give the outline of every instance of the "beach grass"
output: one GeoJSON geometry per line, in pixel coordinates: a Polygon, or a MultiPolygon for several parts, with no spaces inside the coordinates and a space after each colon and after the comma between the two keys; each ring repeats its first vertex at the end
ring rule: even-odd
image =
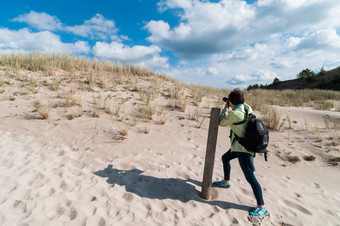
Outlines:
{"type": "MultiPolygon", "coordinates": [[[[113,106],[110,98],[105,98],[108,92],[115,93],[119,90],[138,91],[141,100],[144,104],[138,108],[141,118],[152,120],[157,105],[151,104],[160,94],[169,98],[168,107],[164,110],[177,110],[181,112],[189,112],[189,117],[193,118],[196,122],[200,122],[200,116],[196,111],[193,115],[188,107],[194,106],[201,107],[204,100],[207,108],[223,106],[222,98],[231,92],[227,89],[221,89],[194,84],[187,84],[160,73],[156,73],[146,68],[137,65],[116,63],[109,61],[66,55],[38,53],[33,54],[1,54],[0,59],[0,66],[6,67],[6,75],[2,75],[0,81],[1,93],[6,92],[6,87],[18,81],[24,87],[35,97],[40,93],[44,91],[43,86],[49,86],[56,92],[58,97],[64,99],[66,108],[77,106],[83,108],[89,107],[84,105],[89,105],[93,116],[100,117],[102,111],[110,114],[119,115],[126,100],[115,102],[113,106]],[[77,93],[93,93],[93,104],[83,103],[81,96],[77,99],[77,93]],[[26,70],[36,73],[22,73],[26,70]]],[[[312,106],[317,109],[326,110],[334,108],[333,103],[326,100],[340,100],[340,92],[325,90],[267,90],[258,89],[254,90],[245,90],[245,100],[253,109],[263,112],[267,127],[277,130],[281,130],[285,121],[289,122],[287,127],[292,128],[292,119],[283,120],[281,115],[274,109],[267,106],[273,105],[284,106],[312,106]]],[[[165,124],[167,117],[163,116],[159,124],[165,124]]],[[[325,118],[325,127],[330,128],[330,123],[325,118]]]]}

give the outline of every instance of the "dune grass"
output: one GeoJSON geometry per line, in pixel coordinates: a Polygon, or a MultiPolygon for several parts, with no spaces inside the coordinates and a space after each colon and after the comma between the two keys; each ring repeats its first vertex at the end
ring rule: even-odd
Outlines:
{"type": "MultiPolygon", "coordinates": [[[[222,98],[230,93],[230,90],[198,85],[182,83],[163,74],[158,74],[140,66],[129,64],[124,65],[119,63],[66,55],[36,53],[25,55],[21,54],[7,55],[3,53],[0,57],[0,66],[6,67],[6,74],[0,78],[1,93],[6,92],[6,86],[10,86],[16,82],[22,84],[21,87],[25,87],[35,97],[45,91],[43,86],[49,86],[51,90],[56,91],[59,98],[63,98],[66,108],[77,106],[83,109],[83,104],[91,105],[84,108],[90,108],[94,117],[100,117],[102,112],[119,116],[124,100],[114,102],[114,107],[109,99],[105,98],[108,92],[115,93],[118,89],[133,92],[138,91],[142,103],[135,108],[139,116],[144,119],[152,120],[157,105],[151,103],[161,94],[169,99],[168,110],[185,112],[193,106],[204,108],[201,104],[204,100],[206,107],[223,106],[222,98]],[[82,103],[81,97],[78,101],[74,94],[88,92],[93,93],[93,103],[82,103]],[[21,73],[20,70],[28,70],[38,73],[21,73]]],[[[262,112],[268,127],[280,131],[285,122],[275,109],[266,106],[272,105],[287,106],[314,106],[318,109],[330,109],[332,103],[326,100],[340,100],[340,92],[324,90],[257,90],[244,91],[246,101],[254,109],[262,112]]],[[[201,127],[204,120],[197,114],[188,113],[198,123],[197,127],[201,127]]],[[[159,124],[165,124],[169,112],[164,112],[163,117],[159,117],[159,124]]],[[[289,127],[292,128],[292,120],[287,118],[289,127]]],[[[43,111],[48,115],[48,110],[43,111]]]]}
{"type": "Polygon", "coordinates": [[[279,131],[280,131],[283,126],[285,121],[283,121],[281,116],[275,108],[271,106],[263,105],[260,110],[263,114],[263,121],[267,128],[269,129],[273,129],[279,131]]]}
{"type": "Polygon", "coordinates": [[[336,91],[324,90],[313,90],[309,89],[303,90],[263,90],[260,89],[256,90],[245,91],[245,98],[248,104],[250,104],[255,110],[259,110],[260,106],[265,105],[291,106],[298,107],[308,105],[312,105],[313,107],[313,102],[320,103],[331,99],[336,100],[340,100],[340,92],[336,91]]]}
{"type": "Polygon", "coordinates": [[[51,109],[49,105],[42,104],[39,100],[33,103],[34,111],[34,112],[38,112],[43,118],[44,119],[48,119],[49,117],[49,113],[51,109]]]}
{"type": "Polygon", "coordinates": [[[331,102],[327,101],[318,101],[314,103],[314,108],[317,110],[331,110],[334,106],[335,105],[331,102]]]}

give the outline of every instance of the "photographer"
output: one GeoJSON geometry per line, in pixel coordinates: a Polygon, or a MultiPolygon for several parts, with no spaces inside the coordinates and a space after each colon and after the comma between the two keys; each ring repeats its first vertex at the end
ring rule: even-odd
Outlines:
{"type": "Polygon", "coordinates": [[[252,113],[251,107],[244,102],[244,95],[242,91],[238,89],[234,89],[229,95],[228,98],[223,98],[226,103],[224,108],[220,116],[219,125],[223,127],[230,127],[231,148],[222,156],[223,167],[224,171],[224,180],[214,182],[213,185],[224,188],[230,188],[230,173],[231,169],[230,164],[230,160],[238,158],[239,163],[242,170],[246,179],[251,186],[257,202],[257,206],[254,210],[250,211],[250,215],[260,216],[266,214],[267,210],[265,209],[264,204],[261,187],[254,174],[255,169],[253,161],[254,153],[248,151],[240,144],[236,138],[235,133],[239,137],[244,137],[246,125],[247,123],[236,125],[233,123],[237,123],[245,119],[245,109],[247,109],[248,113],[252,113]],[[230,106],[232,110],[228,112],[228,115],[226,115],[226,111],[230,106]]]}

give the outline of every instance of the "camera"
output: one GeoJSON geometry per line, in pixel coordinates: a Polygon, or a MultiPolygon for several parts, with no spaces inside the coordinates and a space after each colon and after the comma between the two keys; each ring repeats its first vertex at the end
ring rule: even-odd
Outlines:
{"type": "Polygon", "coordinates": [[[225,103],[226,101],[227,107],[230,107],[229,99],[227,97],[223,97],[222,101],[223,100],[225,103]]]}

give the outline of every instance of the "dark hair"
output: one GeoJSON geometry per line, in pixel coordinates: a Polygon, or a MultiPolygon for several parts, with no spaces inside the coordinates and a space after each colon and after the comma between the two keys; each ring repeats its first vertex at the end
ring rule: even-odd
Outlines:
{"type": "Polygon", "coordinates": [[[239,89],[234,89],[229,95],[229,101],[234,105],[243,104],[244,102],[244,96],[243,92],[239,89]]]}

